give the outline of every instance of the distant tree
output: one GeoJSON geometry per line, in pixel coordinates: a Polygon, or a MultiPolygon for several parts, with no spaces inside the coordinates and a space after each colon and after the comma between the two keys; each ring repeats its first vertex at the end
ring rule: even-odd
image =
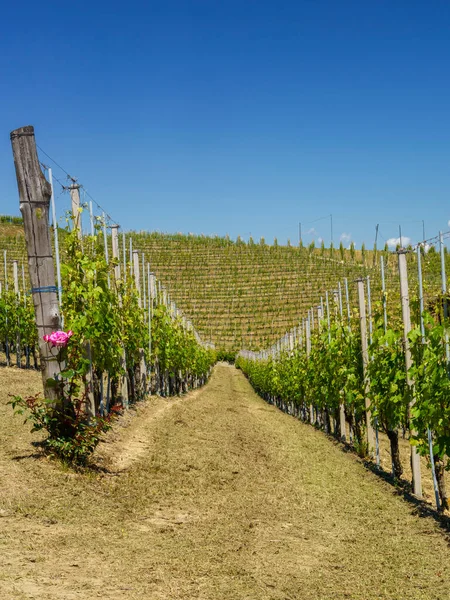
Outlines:
{"type": "Polygon", "coordinates": [[[240,235],[238,235],[236,239],[236,242],[238,245],[243,243],[243,241],[240,235]]]}
{"type": "Polygon", "coordinates": [[[290,247],[291,247],[291,243],[289,237],[287,240],[287,246],[290,247]]]}
{"type": "Polygon", "coordinates": [[[264,246],[266,245],[265,240],[264,236],[263,238],[262,236],[260,239],[260,246],[264,246]]]}
{"type": "Polygon", "coordinates": [[[273,245],[274,247],[278,247],[278,241],[276,237],[274,239],[273,245]]]}
{"type": "Polygon", "coordinates": [[[366,249],[365,244],[363,241],[361,248],[361,254],[362,262],[365,266],[366,260],[366,249]]]}
{"type": "Polygon", "coordinates": [[[248,241],[248,245],[251,246],[255,245],[254,244],[254,241],[252,236],[250,236],[248,241]]]}
{"type": "Polygon", "coordinates": [[[382,253],[384,264],[386,268],[389,264],[389,259],[390,253],[388,244],[386,242],[383,248],[382,253]]]}
{"type": "Polygon", "coordinates": [[[341,259],[342,260],[344,260],[345,256],[345,251],[344,246],[342,241],[341,240],[339,247],[339,251],[341,259]]]}
{"type": "Polygon", "coordinates": [[[352,260],[354,261],[355,259],[355,245],[353,241],[352,241],[350,245],[350,255],[352,260]]]}
{"type": "Polygon", "coordinates": [[[312,240],[308,247],[310,253],[312,253],[315,249],[315,242],[316,241],[312,240]]]}
{"type": "Polygon", "coordinates": [[[374,244],[373,251],[373,266],[376,266],[377,262],[378,254],[378,252],[376,244],[374,244]]]}
{"type": "Polygon", "coordinates": [[[334,253],[334,245],[332,241],[330,243],[330,256],[333,257],[334,253]]]}
{"type": "Polygon", "coordinates": [[[321,242],[321,255],[324,256],[325,252],[325,244],[323,239],[321,242]]]}

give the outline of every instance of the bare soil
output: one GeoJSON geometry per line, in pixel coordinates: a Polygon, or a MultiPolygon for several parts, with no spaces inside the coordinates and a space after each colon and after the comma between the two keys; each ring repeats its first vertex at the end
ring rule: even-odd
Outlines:
{"type": "Polygon", "coordinates": [[[28,394],[40,388],[39,374],[9,368],[0,370],[0,599],[24,599],[131,599],[360,600],[448,600],[450,596],[450,552],[446,536],[431,517],[419,517],[414,506],[397,494],[394,488],[363,467],[361,462],[321,433],[268,405],[256,396],[241,373],[226,365],[217,365],[210,383],[198,392],[172,400],[152,398],[123,418],[96,452],[95,461],[103,470],[75,473],[43,457],[32,443],[38,440],[6,404],[8,390],[28,394]]]}

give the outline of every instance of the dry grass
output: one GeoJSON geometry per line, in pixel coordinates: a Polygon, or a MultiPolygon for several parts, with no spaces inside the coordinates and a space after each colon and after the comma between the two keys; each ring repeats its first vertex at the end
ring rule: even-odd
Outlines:
{"type": "Polygon", "coordinates": [[[450,596],[449,550],[446,539],[432,519],[415,516],[412,506],[395,494],[395,490],[365,469],[354,456],[343,452],[324,435],[265,404],[253,392],[244,377],[232,367],[218,366],[209,385],[197,394],[172,401],[152,399],[138,411],[138,419],[126,418],[99,451],[97,460],[112,469],[111,473],[74,474],[43,458],[34,458],[31,437],[5,405],[5,388],[13,386],[31,389],[40,387],[38,374],[3,369],[0,397],[0,473],[1,479],[0,598],[5,599],[138,599],[358,600],[447,600],[450,596]],[[132,440],[138,448],[130,450],[132,440]]]}
{"type": "MultiPolygon", "coordinates": [[[[421,474],[423,493],[423,500],[430,505],[436,506],[432,474],[429,461],[427,457],[420,457],[421,467],[421,474]]],[[[411,485],[412,477],[411,464],[410,460],[411,454],[411,445],[408,439],[403,438],[400,432],[399,440],[400,457],[403,469],[402,481],[401,484],[411,485]]],[[[380,462],[380,466],[386,475],[390,475],[392,471],[392,463],[390,449],[390,443],[388,437],[383,433],[379,431],[380,462]]],[[[346,431],[347,433],[347,439],[349,439],[349,430],[347,425],[346,431]]],[[[450,517],[450,510],[444,514],[450,517]]]]}

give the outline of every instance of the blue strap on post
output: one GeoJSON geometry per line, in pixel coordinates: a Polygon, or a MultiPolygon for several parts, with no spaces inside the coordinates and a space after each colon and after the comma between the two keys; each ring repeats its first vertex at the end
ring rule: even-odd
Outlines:
{"type": "Polygon", "coordinates": [[[36,293],[56,293],[62,289],[55,286],[46,286],[44,287],[36,288],[32,288],[30,291],[31,294],[36,293]]]}

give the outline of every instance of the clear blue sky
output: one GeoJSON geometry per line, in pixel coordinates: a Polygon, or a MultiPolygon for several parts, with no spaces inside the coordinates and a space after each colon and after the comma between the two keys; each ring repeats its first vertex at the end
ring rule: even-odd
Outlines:
{"type": "MultiPolygon", "coordinates": [[[[298,241],[298,222],[302,221],[305,243],[321,236],[329,243],[329,221],[308,222],[333,213],[335,243],[344,232],[357,243],[373,244],[376,223],[380,223],[380,240],[397,236],[400,222],[405,236],[421,240],[423,218],[428,236],[450,228],[450,5],[448,0],[425,1],[375,0],[222,1],[28,2],[3,4],[0,43],[0,132],[0,213],[18,213],[18,198],[9,139],[10,130],[29,123],[35,125],[38,145],[75,176],[124,229],[151,229],[237,236],[298,241]]],[[[64,194],[57,199],[61,209],[69,204],[64,194]]],[[[55,166],[54,173],[62,182],[64,175],[55,166]]]]}

